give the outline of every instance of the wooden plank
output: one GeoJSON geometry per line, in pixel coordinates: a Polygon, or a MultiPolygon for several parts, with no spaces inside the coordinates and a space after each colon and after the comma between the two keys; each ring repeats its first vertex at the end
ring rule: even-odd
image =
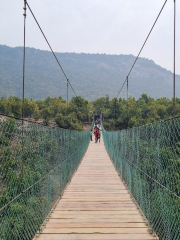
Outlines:
{"type": "Polygon", "coordinates": [[[75,233],[88,234],[86,233],[92,234],[97,233],[108,234],[112,233],[113,234],[121,233],[126,234],[134,233],[135,234],[147,234],[149,233],[147,228],[109,228],[111,227],[105,228],[88,228],[82,227],[80,228],[45,228],[43,232],[44,234],[49,233],[47,234],[55,233],[53,234],[63,233],[70,234],[75,233]]]}
{"type": "MultiPolygon", "coordinates": [[[[89,198],[91,197],[87,198],[82,198],[78,197],[80,198],[73,198],[75,199],[71,198],[64,198],[60,201],[67,202],[74,202],[75,200],[81,202],[106,202],[104,201],[108,202],[106,201],[113,202],[120,202],[122,199],[120,197],[118,198],[119,197],[115,198],[104,198],[106,197],[102,198],[89,198]]],[[[124,199],[123,198],[124,202],[131,200],[129,199],[124,199]]]]}
{"type": "MultiPolygon", "coordinates": [[[[115,201],[119,202],[121,200],[121,196],[113,197],[107,197],[109,196],[104,197],[100,197],[96,196],[98,197],[93,196],[93,197],[91,196],[87,197],[81,196],[83,197],[73,196],[74,197],[66,196],[68,197],[63,197],[63,200],[67,201],[65,202],[77,200],[85,202],[86,201],[94,201],[99,202],[106,201],[110,201],[114,202],[115,201]]],[[[122,198],[126,201],[128,201],[131,199],[129,198],[122,198]]]]}
{"type": "Polygon", "coordinates": [[[61,207],[57,206],[56,209],[56,211],[67,211],[65,210],[72,211],[76,210],[79,211],[85,211],[83,210],[90,211],[113,211],[111,212],[116,211],[131,211],[138,210],[138,209],[134,207],[124,206],[126,207],[121,206],[123,207],[109,206],[110,205],[106,206],[88,206],[84,205],[86,206],[73,206],[61,207]]]}
{"type": "Polygon", "coordinates": [[[72,184],[71,187],[70,187],[65,190],[69,191],[72,190],[70,191],[83,190],[91,190],[95,191],[96,189],[101,190],[110,190],[111,192],[111,190],[115,191],[113,190],[122,191],[127,191],[125,187],[123,186],[117,186],[119,187],[114,186],[114,184],[109,185],[105,184],[103,185],[99,185],[97,184],[94,188],[93,186],[81,185],[79,186],[75,184],[72,184]]]}
{"type": "MultiPolygon", "coordinates": [[[[130,205],[130,204],[135,206],[135,204],[130,197],[127,201],[127,199],[123,199],[119,197],[114,199],[116,200],[114,201],[110,200],[114,198],[102,198],[105,199],[100,202],[96,199],[101,199],[100,197],[95,199],[90,196],[89,196],[87,200],[86,199],[87,206],[88,204],[92,204],[92,202],[94,202],[93,204],[111,204],[111,205],[113,204],[117,206],[118,206],[118,204],[120,205],[125,204],[130,205]],[[118,198],[118,203],[117,201],[118,198]]],[[[58,205],[65,204],[65,203],[72,204],[73,202],[76,203],[81,202],[85,199],[81,198],[77,199],[77,198],[72,199],[68,199],[62,198],[60,202],[59,201],[58,205]],[[71,202],[68,202],[69,201],[71,202]]]]}
{"type": "Polygon", "coordinates": [[[125,210],[130,211],[136,210],[136,208],[123,207],[119,208],[121,207],[76,207],[58,208],[57,206],[56,211],[58,210],[63,211],[69,210],[70,211],[78,210],[83,211],[83,210],[94,211],[100,210],[102,211],[106,211],[110,210],[109,211],[111,210],[113,214],[113,211],[121,211],[125,210]]]}
{"type": "Polygon", "coordinates": [[[41,236],[37,239],[42,240],[151,240],[155,239],[154,236],[153,236],[149,234],[41,234],[41,236]]]}
{"type": "MultiPolygon", "coordinates": [[[[86,192],[79,191],[79,192],[70,191],[66,191],[64,194],[64,196],[74,195],[75,196],[87,195],[86,196],[92,195],[96,197],[99,197],[99,191],[98,193],[95,189],[93,192],[86,191],[86,192]]],[[[115,192],[115,193],[110,191],[109,193],[108,190],[105,194],[105,192],[101,192],[101,196],[105,196],[109,197],[108,195],[110,195],[110,197],[115,196],[118,196],[123,197],[124,195],[124,198],[130,197],[129,193],[123,191],[121,192],[117,191],[119,192],[115,192]],[[107,193],[108,191],[108,194],[107,193]]]]}
{"type": "Polygon", "coordinates": [[[58,206],[67,206],[65,205],[70,206],[70,205],[73,206],[85,206],[83,205],[88,206],[115,206],[113,207],[120,206],[128,206],[126,207],[131,206],[135,207],[137,206],[133,203],[135,202],[129,201],[123,201],[125,200],[117,202],[115,200],[114,202],[110,201],[100,201],[102,202],[95,201],[91,202],[93,201],[88,201],[84,202],[76,200],[72,200],[71,202],[66,202],[65,200],[61,200],[57,205],[58,206]]]}
{"type": "Polygon", "coordinates": [[[81,215],[79,216],[71,214],[72,215],[62,215],[62,214],[60,215],[51,213],[53,214],[50,216],[50,220],[51,218],[62,219],[84,219],[84,221],[87,220],[92,222],[93,221],[96,219],[100,219],[98,218],[105,219],[112,219],[112,218],[117,220],[119,219],[123,219],[121,220],[127,219],[130,223],[130,221],[134,221],[138,222],[143,221],[143,218],[140,216],[128,215],[130,216],[126,215],[123,215],[115,217],[113,214],[109,215],[93,215],[95,216],[91,215],[92,216],[86,215],[81,215]]]}
{"type": "Polygon", "coordinates": [[[81,202],[74,200],[70,202],[66,202],[65,200],[61,200],[57,205],[58,206],[77,206],[77,205],[81,206],[85,205],[86,206],[115,206],[113,207],[118,206],[131,206],[135,207],[136,206],[132,200],[130,201],[123,201],[125,200],[117,202],[104,201],[100,202],[96,201],[90,202],[92,201],[81,202]]]}
{"type": "Polygon", "coordinates": [[[55,209],[55,210],[52,211],[52,213],[60,215],[70,214],[73,215],[73,214],[77,215],[81,214],[82,215],[89,215],[87,216],[94,215],[100,215],[98,216],[105,215],[112,215],[112,213],[114,217],[121,215],[139,215],[139,211],[137,210],[127,211],[129,210],[115,211],[102,211],[98,210],[90,211],[85,210],[77,211],[78,210],[70,211],[66,210],[62,211],[59,210],[59,211],[55,209]]]}
{"type": "Polygon", "coordinates": [[[146,224],[144,223],[129,223],[119,222],[121,223],[113,222],[104,222],[99,223],[99,222],[94,223],[77,222],[63,223],[59,223],[57,219],[57,222],[51,222],[51,220],[46,224],[46,228],[80,228],[114,228],[147,228],[146,224]]]}
{"type": "Polygon", "coordinates": [[[92,223],[92,222],[95,223],[115,223],[113,222],[118,223],[144,223],[144,220],[142,219],[123,218],[108,218],[108,221],[107,218],[91,218],[87,219],[83,218],[51,218],[47,221],[53,223],[55,223],[59,222],[60,223],[86,223],[84,222],[89,223],[87,222],[92,223]]]}
{"type": "Polygon", "coordinates": [[[71,193],[67,194],[68,193],[64,194],[63,199],[66,198],[86,198],[101,199],[109,199],[116,198],[127,199],[131,199],[130,196],[129,196],[125,194],[117,194],[111,193],[111,196],[107,196],[107,194],[103,193],[96,194],[94,193],[95,194],[91,193],[71,193]]]}

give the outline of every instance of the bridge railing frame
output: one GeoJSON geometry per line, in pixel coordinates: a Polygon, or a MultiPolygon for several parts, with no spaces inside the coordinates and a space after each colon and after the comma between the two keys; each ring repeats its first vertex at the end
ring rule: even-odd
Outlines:
{"type": "Polygon", "coordinates": [[[31,240],[39,230],[39,233],[51,210],[56,204],[61,197],[67,185],[77,168],[88,146],[90,139],[90,130],[81,132],[62,129],[58,127],[50,127],[35,123],[1,116],[0,119],[0,239],[5,240],[31,240]]]}
{"type": "Polygon", "coordinates": [[[180,240],[180,157],[180,117],[166,121],[161,121],[134,128],[112,132],[106,131],[102,126],[103,139],[108,153],[117,171],[126,185],[130,193],[135,200],[144,215],[148,221],[149,228],[153,230],[158,236],[160,240],[180,240]]]}

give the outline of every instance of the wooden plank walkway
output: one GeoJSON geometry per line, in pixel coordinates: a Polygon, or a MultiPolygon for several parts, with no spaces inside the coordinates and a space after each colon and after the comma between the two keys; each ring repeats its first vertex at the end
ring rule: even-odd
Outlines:
{"type": "Polygon", "coordinates": [[[105,149],[103,142],[99,143],[95,143],[91,142],[85,155],[77,171],[73,177],[71,182],[66,189],[63,196],[50,216],[50,218],[43,231],[37,239],[42,240],[73,240],[77,239],[90,240],[117,240],[115,239],[124,240],[146,240],[157,239],[150,234],[146,225],[138,209],[132,200],[126,188],[117,173],[105,149]]]}

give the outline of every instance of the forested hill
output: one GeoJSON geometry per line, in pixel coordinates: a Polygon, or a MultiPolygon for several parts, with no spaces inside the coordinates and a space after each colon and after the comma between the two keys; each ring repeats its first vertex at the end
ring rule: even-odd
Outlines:
{"type": "MultiPolygon", "coordinates": [[[[114,55],[98,54],[56,53],[57,56],[64,70],[77,94],[89,100],[93,100],[105,95],[108,94],[110,98],[116,97],[119,90],[127,74],[135,59],[134,55],[114,55]]],[[[51,52],[39,50],[32,48],[26,48],[26,55],[25,96],[29,98],[39,99],[43,99],[49,96],[53,97],[58,96],[66,97],[66,80],[61,71],[51,52]]],[[[156,98],[164,96],[171,98],[173,93],[172,89],[173,77],[171,72],[161,67],[150,60],[144,58],[140,58],[130,76],[129,81],[129,94],[139,98],[142,93],[146,93],[150,96],[156,98]]],[[[0,97],[13,95],[21,97],[22,95],[22,74],[23,48],[21,47],[12,48],[4,45],[0,45],[0,97]]],[[[176,92],[178,97],[180,97],[180,77],[178,74],[177,79],[176,92]]],[[[120,97],[125,97],[125,92],[121,93],[120,97]]],[[[74,95],[70,89],[70,97],[74,95]]]]}

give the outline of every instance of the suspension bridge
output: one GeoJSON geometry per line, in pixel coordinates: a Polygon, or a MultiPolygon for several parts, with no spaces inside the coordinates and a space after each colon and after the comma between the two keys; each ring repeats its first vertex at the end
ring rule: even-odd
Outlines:
{"type": "Polygon", "coordinates": [[[78,169],[64,193],[61,200],[57,204],[50,215],[45,227],[42,231],[37,239],[145,239],[157,239],[150,235],[145,220],[132,199],[128,191],[115,170],[105,149],[103,142],[96,144],[91,142],[83,159],[78,169]]]}
{"type": "MultiPolygon", "coordinates": [[[[175,117],[175,16],[174,20],[174,118],[134,128],[111,132],[106,131],[102,124],[102,136],[101,143],[90,142],[90,130],[81,132],[63,129],[56,127],[44,126],[40,124],[24,120],[24,91],[25,69],[25,38],[26,6],[29,9],[52,52],[67,82],[67,108],[68,106],[68,86],[70,86],[76,97],[76,93],[39,24],[28,3],[24,0],[24,47],[23,80],[22,119],[0,115],[0,240],[25,240],[84,239],[99,240],[97,239],[144,240],[156,239],[163,240],[180,240],[180,117],[175,117]]],[[[127,82],[127,100],[128,98],[128,78],[158,19],[166,4],[166,0],[119,92],[117,98],[127,82]]],[[[127,127],[128,125],[128,104],[127,106],[127,127]]],[[[174,14],[176,9],[174,0],[174,14]]]]}
{"type": "Polygon", "coordinates": [[[140,239],[144,240],[155,239],[180,240],[180,126],[180,118],[163,121],[131,129],[114,132],[108,132],[102,128],[104,142],[98,143],[90,142],[90,130],[82,132],[65,130],[57,127],[50,127],[35,123],[0,116],[0,239],[5,240],[15,239],[19,240],[42,239],[140,239]]]}

